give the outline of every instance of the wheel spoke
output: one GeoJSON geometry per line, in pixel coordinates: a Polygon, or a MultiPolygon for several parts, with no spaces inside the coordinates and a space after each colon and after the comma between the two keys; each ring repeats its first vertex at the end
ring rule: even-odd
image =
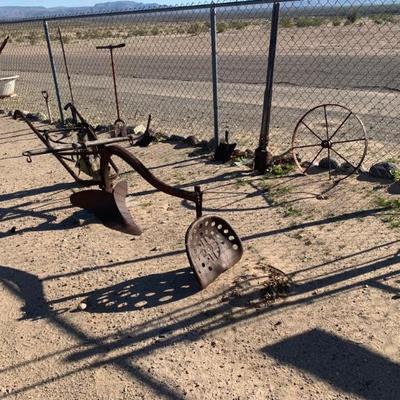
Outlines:
{"type": "Polygon", "coordinates": [[[359,138],[361,139],[352,139],[339,141],[331,142],[331,145],[336,144],[348,143],[353,142],[364,141],[367,139],[363,138],[359,138]]]}
{"type": "Polygon", "coordinates": [[[327,117],[326,105],[324,105],[324,114],[325,120],[326,134],[326,138],[329,142],[328,124],[327,117]]]}
{"type": "Polygon", "coordinates": [[[304,172],[304,173],[308,173],[307,172],[311,166],[312,166],[314,162],[322,151],[323,149],[322,147],[317,154],[311,162],[309,166],[308,166],[304,172]]]}
{"type": "MultiPolygon", "coordinates": [[[[329,141],[329,136],[328,125],[327,114],[326,105],[324,105],[324,115],[325,119],[326,135],[326,139],[328,143],[329,141]]],[[[329,146],[327,150],[328,156],[328,165],[329,181],[331,178],[331,161],[330,152],[330,148],[329,146]]]]}
{"type": "Polygon", "coordinates": [[[343,160],[350,165],[355,169],[356,169],[356,167],[344,157],[335,150],[332,148],[330,149],[336,154],[343,160]]]}
{"type": "Polygon", "coordinates": [[[308,148],[313,147],[321,147],[321,144],[313,144],[311,145],[306,145],[294,146],[291,148],[296,149],[308,148]]]}
{"type": "Polygon", "coordinates": [[[349,118],[353,113],[351,111],[347,116],[342,122],[339,126],[334,132],[329,139],[330,142],[332,139],[343,126],[349,118]]]}
{"type": "Polygon", "coordinates": [[[322,142],[323,140],[320,136],[313,131],[304,121],[301,121],[302,124],[315,136],[322,142]]]}

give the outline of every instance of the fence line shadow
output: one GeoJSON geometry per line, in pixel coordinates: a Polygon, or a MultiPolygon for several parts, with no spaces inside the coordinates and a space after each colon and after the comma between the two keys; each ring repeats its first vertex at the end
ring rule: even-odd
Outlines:
{"type": "Polygon", "coordinates": [[[290,337],[272,345],[263,348],[262,352],[282,363],[287,364],[313,375],[339,390],[369,400],[395,400],[399,399],[400,377],[400,365],[358,344],[320,329],[313,329],[295,336],[290,337]]]}

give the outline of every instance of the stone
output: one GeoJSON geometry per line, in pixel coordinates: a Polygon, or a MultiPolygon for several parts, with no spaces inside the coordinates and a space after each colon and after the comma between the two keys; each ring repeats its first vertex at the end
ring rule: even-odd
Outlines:
{"type": "Polygon", "coordinates": [[[30,113],[26,114],[27,119],[33,122],[35,122],[39,121],[39,119],[37,113],[30,113]]]}
{"type": "Polygon", "coordinates": [[[185,143],[186,143],[190,146],[198,146],[200,142],[198,138],[196,136],[192,135],[185,137],[185,143]]]}
{"type": "Polygon", "coordinates": [[[330,169],[333,170],[337,169],[339,167],[339,163],[334,159],[330,158],[329,160],[326,156],[326,158],[322,158],[319,162],[319,168],[328,170],[330,165],[330,169]],[[330,160],[330,163],[329,162],[330,160]]]}
{"type": "Polygon", "coordinates": [[[384,161],[386,162],[379,162],[371,166],[369,171],[369,175],[376,178],[393,180],[393,173],[397,171],[399,171],[399,167],[395,164],[390,162],[384,161]]]}
{"type": "Polygon", "coordinates": [[[174,142],[180,142],[185,140],[185,138],[179,135],[177,135],[173,134],[169,136],[169,141],[174,142]]]}
{"type": "Polygon", "coordinates": [[[208,144],[210,143],[206,140],[203,140],[199,142],[199,147],[200,147],[204,148],[208,150],[209,148],[208,144]]]}
{"type": "Polygon", "coordinates": [[[39,113],[36,113],[36,115],[38,119],[38,121],[44,122],[49,120],[48,116],[45,114],[41,112],[37,112],[39,113]]]}
{"type": "Polygon", "coordinates": [[[141,134],[145,132],[146,131],[146,127],[143,125],[138,125],[133,128],[134,135],[135,134],[141,134]]]}

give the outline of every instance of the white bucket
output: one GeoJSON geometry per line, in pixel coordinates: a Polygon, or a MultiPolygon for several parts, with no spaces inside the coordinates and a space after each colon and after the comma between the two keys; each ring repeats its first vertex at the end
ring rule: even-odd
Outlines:
{"type": "Polygon", "coordinates": [[[19,75],[14,75],[16,76],[6,77],[0,78],[0,98],[6,97],[10,97],[15,96],[15,83],[18,78],[19,78],[19,75]]]}

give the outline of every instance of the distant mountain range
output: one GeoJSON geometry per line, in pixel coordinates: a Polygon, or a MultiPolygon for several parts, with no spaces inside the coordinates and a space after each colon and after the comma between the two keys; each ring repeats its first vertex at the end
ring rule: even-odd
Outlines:
{"type": "Polygon", "coordinates": [[[0,6],[0,20],[20,19],[42,17],[52,17],[60,15],[71,15],[92,13],[115,12],[134,9],[143,9],[159,7],[158,3],[143,3],[132,1],[116,1],[114,2],[107,2],[95,4],[94,6],[84,7],[56,7],[48,8],[40,6],[27,7],[9,6],[0,6]]]}

